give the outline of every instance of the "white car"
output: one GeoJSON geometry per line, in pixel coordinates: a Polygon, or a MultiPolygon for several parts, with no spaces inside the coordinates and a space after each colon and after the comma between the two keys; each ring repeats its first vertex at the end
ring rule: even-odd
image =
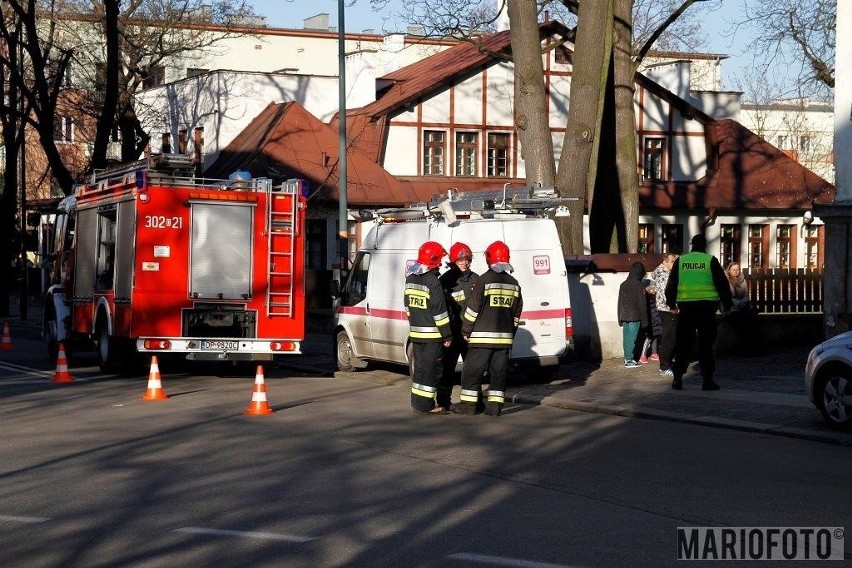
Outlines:
{"type": "Polygon", "coordinates": [[[829,426],[840,429],[852,429],[852,330],[827,340],[813,348],[809,354],[805,370],[805,387],[810,401],[819,409],[829,426]]]}

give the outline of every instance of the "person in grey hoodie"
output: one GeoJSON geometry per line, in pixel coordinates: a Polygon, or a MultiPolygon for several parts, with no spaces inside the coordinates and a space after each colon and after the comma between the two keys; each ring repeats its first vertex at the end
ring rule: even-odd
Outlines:
{"type": "Polygon", "coordinates": [[[617,304],[617,315],[619,324],[622,328],[624,357],[624,366],[630,368],[641,366],[637,361],[637,352],[640,347],[636,344],[640,329],[649,326],[649,318],[645,288],[643,280],[646,272],[641,262],[634,262],[631,266],[627,278],[620,285],[617,304]]]}

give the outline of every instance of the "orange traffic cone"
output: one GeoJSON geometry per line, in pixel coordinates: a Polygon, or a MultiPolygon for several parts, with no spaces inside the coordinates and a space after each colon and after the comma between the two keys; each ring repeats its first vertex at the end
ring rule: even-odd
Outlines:
{"type": "Polygon", "coordinates": [[[11,338],[9,325],[8,322],[4,322],[2,334],[2,338],[0,341],[0,351],[9,351],[13,349],[11,338]]]}
{"type": "Polygon", "coordinates": [[[266,389],[264,380],[263,367],[258,364],[251,402],[244,414],[253,415],[267,415],[274,412],[269,406],[266,395],[266,389]]]}
{"type": "Polygon", "coordinates": [[[162,385],[160,373],[158,365],[158,361],[156,356],[152,356],[147,390],[141,399],[148,401],[166,400],[168,397],[164,391],[162,385]]]}
{"type": "Polygon", "coordinates": [[[56,370],[52,381],[55,383],[72,383],[72,378],[69,373],[67,359],[64,347],[64,343],[60,342],[58,345],[58,350],[56,370]]]}

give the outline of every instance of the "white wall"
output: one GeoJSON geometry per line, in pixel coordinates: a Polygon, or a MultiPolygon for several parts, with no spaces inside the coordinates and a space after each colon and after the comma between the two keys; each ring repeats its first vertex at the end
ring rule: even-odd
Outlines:
{"type": "Polygon", "coordinates": [[[222,71],[199,76],[162,87],[147,90],[138,95],[139,107],[138,113],[145,129],[151,133],[152,151],[159,152],[161,143],[160,133],[170,131],[175,148],[178,129],[185,128],[191,134],[195,127],[204,127],[203,159],[205,168],[218,157],[219,153],[239,133],[270,103],[297,101],[321,120],[328,121],[337,110],[337,99],[326,95],[338,89],[336,77],[316,77],[260,73],[243,73],[222,71]]]}

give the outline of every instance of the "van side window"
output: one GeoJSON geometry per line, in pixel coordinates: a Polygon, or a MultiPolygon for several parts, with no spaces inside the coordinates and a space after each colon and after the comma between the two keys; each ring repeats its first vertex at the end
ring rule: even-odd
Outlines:
{"type": "Polygon", "coordinates": [[[352,269],[341,296],[341,306],[353,306],[363,301],[366,297],[368,276],[370,261],[370,254],[365,252],[360,252],[356,258],[352,269]]]}

